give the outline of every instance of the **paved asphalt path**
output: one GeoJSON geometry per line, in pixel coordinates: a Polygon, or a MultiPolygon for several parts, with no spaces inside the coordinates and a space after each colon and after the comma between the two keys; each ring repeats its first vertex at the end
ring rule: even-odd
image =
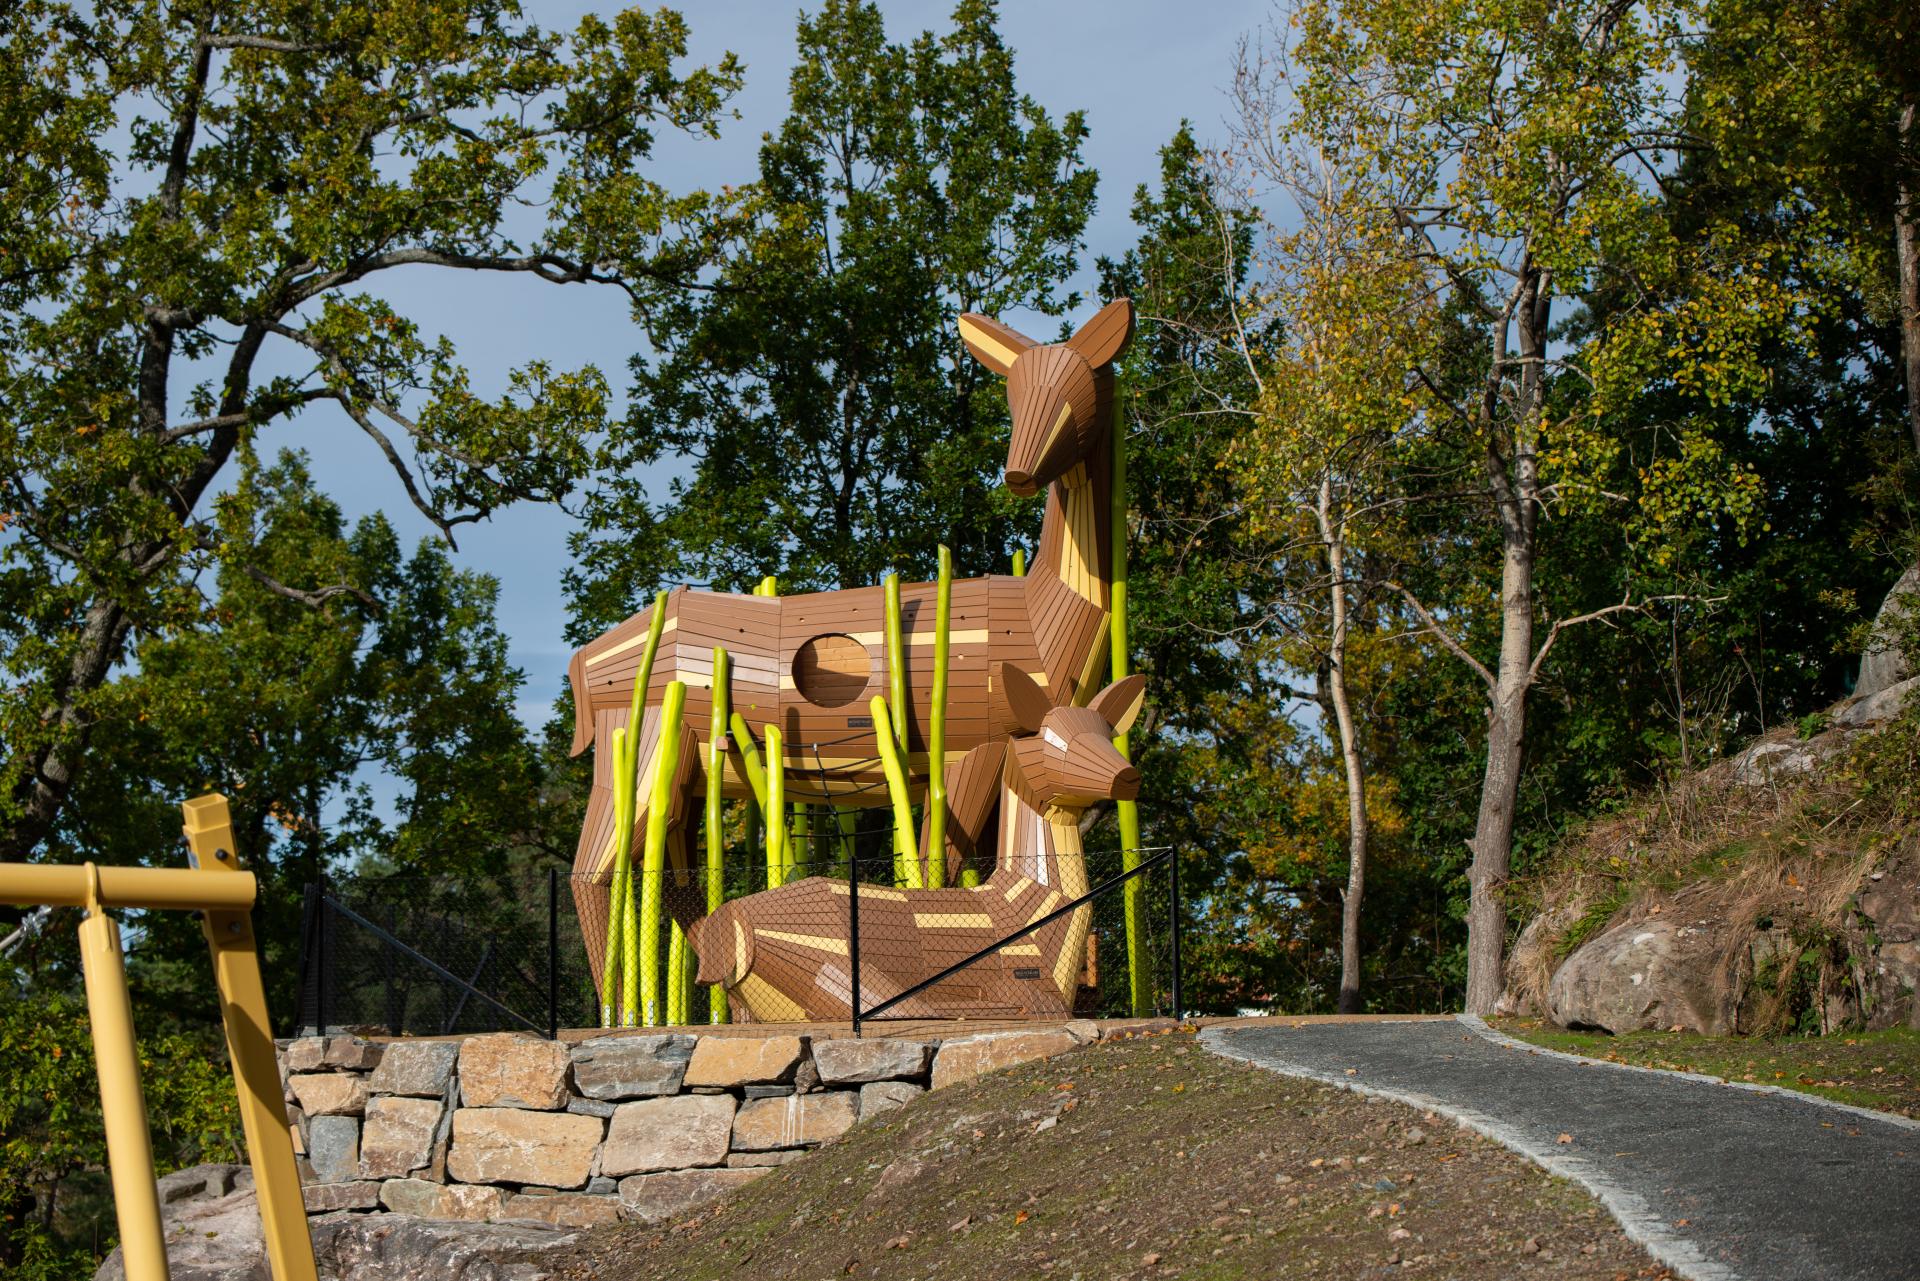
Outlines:
{"type": "Polygon", "coordinates": [[[1692,1281],[1857,1281],[1920,1277],[1920,1126],[1783,1092],[1759,1092],[1682,1074],[1627,1068],[1520,1046],[1469,1022],[1446,1020],[1297,1026],[1277,1019],[1209,1027],[1200,1038],[1208,1048],[1273,1070],[1400,1100],[1451,1116],[1596,1193],[1636,1241],[1692,1281]]]}

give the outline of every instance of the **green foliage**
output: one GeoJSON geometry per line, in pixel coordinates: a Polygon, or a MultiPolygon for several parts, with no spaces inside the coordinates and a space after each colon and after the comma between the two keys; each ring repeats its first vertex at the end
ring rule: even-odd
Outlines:
{"type": "MultiPolygon", "coordinates": [[[[110,1247],[115,1229],[111,1201],[104,1184],[105,1146],[85,1003],[75,995],[55,990],[26,995],[10,982],[0,997],[0,1269],[32,1281],[78,1281],[91,1275],[99,1253],[110,1247]]],[[[203,1161],[241,1161],[245,1159],[231,1077],[218,1036],[171,1034],[141,1038],[139,1055],[157,1170],[161,1174],[203,1161]]]]}
{"type": "Polygon", "coordinates": [[[570,34],[541,30],[504,0],[366,5],[72,3],[28,0],[0,16],[0,139],[14,175],[0,194],[0,393],[10,428],[0,441],[8,537],[0,547],[0,660],[11,694],[0,705],[0,827],[11,850],[43,851],[76,835],[68,812],[98,725],[132,725],[123,684],[135,649],[221,630],[200,592],[203,578],[239,574],[316,611],[385,586],[340,579],[325,558],[259,542],[252,471],[267,431],[303,411],[339,415],[396,471],[409,497],[445,534],[519,500],[551,501],[575,487],[591,460],[583,443],[606,416],[601,373],[528,365],[495,400],[477,396],[452,344],[423,333],[375,292],[394,270],[467,271],[619,286],[641,303],[698,272],[716,201],[669,195],[641,172],[661,127],[709,135],[740,75],[730,56],[713,69],[681,69],[687,29],[672,11],[586,19],[570,34]],[[545,205],[546,224],[525,225],[528,204],[545,205]]]}
{"type": "Polygon", "coordinates": [[[658,584],[686,578],[742,587],[773,571],[794,590],[873,583],[889,568],[930,579],[938,543],[951,546],[959,575],[1002,571],[1011,541],[1031,534],[1039,509],[993,492],[1004,460],[1005,402],[1001,382],[958,354],[954,323],[960,311],[1060,313],[1078,299],[1055,294],[1056,282],[1072,271],[1095,182],[1079,157],[1086,126],[1077,112],[1056,121],[1015,87],[1012,56],[999,37],[993,3],[962,0],[946,32],[890,41],[876,4],[831,0],[800,20],[787,118],[760,150],[758,180],[741,189],[712,288],[680,294],[647,321],[652,357],[635,357],[633,408],[610,436],[602,485],[590,494],[569,585],[576,637],[595,634],[658,584]],[[649,490],[642,471],[680,457],[693,469],[664,496],[649,490]]]}

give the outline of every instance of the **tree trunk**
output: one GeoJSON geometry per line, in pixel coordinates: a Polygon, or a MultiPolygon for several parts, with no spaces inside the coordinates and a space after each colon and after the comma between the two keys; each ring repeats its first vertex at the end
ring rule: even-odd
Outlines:
{"type": "MultiPolygon", "coordinates": [[[[1902,355],[1907,413],[1916,449],[1920,449],[1920,207],[1915,207],[1920,194],[1915,192],[1913,175],[1904,169],[1899,182],[1894,221],[1898,260],[1902,355]]],[[[1910,98],[1903,103],[1899,121],[1899,134],[1903,155],[1913,146],[1916,127],[1916,102],[1910,98]]]]}
{"type": "Polygon", "coordinates": [[[1536,439],[1544,392],[1541,370],[1550,320],[1551,298],[1548,275],[1529,261],[1525,291],[1515,311],[1520,377],[1510,459],[1502,459],[1495,437],[1489,436],[1484,466],[1502,531],[1501,636],[1498,663],[1489,692],[1487,756],[1469,873],[1467,1012],[1482,1015],[1492,1013],[1504,989],[1505,910],[1500,898],[1508,878],[1525,734],[1525,697],[1532,681],[1534,609],[1533,588],[1539,485],[1536,439]]]}
{"type": "Polygon", "coordinates": [[[1336,523],[1332,516],[1331,472],[1322,476],[1317,515],[1327,551],[1332,626],[1325,677],[1325,697],[1336,722],[1342,754],[1349,818],[1349,872],[1342,906],[1341,973],[1338,1006],[1339,1013],[1358,1013],[1361,1008],[1360,984],[1362,967],[1360,928],[1368,850],[1369,827],[1365,791],[1364,765],[1357,742],[1344,668],[1349,622],[1349,607],[1345,569],[1344,523],[1336,523]]]}

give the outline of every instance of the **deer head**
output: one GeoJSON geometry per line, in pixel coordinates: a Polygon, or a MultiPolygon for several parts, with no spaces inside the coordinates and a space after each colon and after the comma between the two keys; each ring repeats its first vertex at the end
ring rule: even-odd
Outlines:
{"type": "Polygon", "coordinates": [[[959,317],[959,330],[965,346],[979,362],[1005,379],[1013,422],[1004,479],[1015,494],[1028,497],[1069,473],[1104,441],[1109,425],[1100,405],[1112,381],[1111,364],[1131,339],[1135,317],[1130,300],[1117,298],[1064,343],[1040,344],[997,320],[971,312],[959,317]]]}
{"type": "Polygon", "coordinates": [[[1131,800],[1138,797],[1141,774],[1113,745],[1111,739],[1131,727],[1144,702],[1145,676],[1133,675],[1106,687],[1085,706],[1053,707],[1044,691],[1023,671],[1004,663],[999,670],[1019,732],[1009,742],[1030,799],[1039,810],[1082,810],[1097,800],[1131,800]]]}

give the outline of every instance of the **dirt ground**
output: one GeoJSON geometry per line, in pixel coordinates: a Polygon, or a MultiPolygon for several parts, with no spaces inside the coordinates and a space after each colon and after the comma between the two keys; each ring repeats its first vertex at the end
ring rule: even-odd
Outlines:
{"type": "Polygon", "coordinates": [[[1118,1040],[946,1089],[861,1126],[818,1153],[774,1171],[726,1202],[669,1225],[627,1225],[591,1232],[567,1258],[541,1257],[559,1279],[829,1278],[841,1276],[999,1281],[1016,1278],[1328,1278],[1419,1273],[1436,1277],[1662,1278],[1669,1275],[1629,1240],[1591,1197],[1501,1148],[1439,1118],[1223,1060],[1180,1031],[1118,1040]]]}
{"type": "Polygon", "coordinates": [[[1709,1037],[1691,1033],[1639,1032],[1615,1037],[1602,1032],[1571,1032],[1535,1019],[1503,1019],[1493,1022],[1498,1031],[1545,1047],[1626,1064],[1708,1074],[1728,1080],[1771,1085],[1818,1095],[1841,1102],[1920,1119],[1920,1030],[1909,1028],[1814,1037],[1709,1037]]]}

